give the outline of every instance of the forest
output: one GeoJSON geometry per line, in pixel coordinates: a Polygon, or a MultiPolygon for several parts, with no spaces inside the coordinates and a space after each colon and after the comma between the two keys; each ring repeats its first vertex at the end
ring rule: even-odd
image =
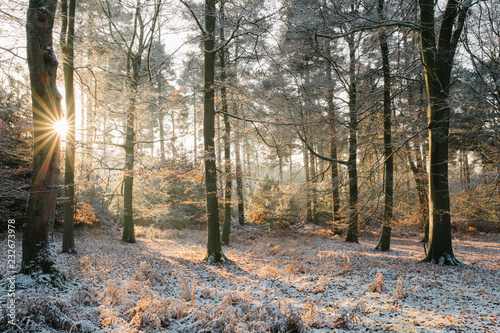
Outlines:
{"type": "Polygon", "coordinates": [[[204,0],[0,0],[0,306],[1,332],[496,332],[500,329],[500,1],[496,0],[204,0]]]}

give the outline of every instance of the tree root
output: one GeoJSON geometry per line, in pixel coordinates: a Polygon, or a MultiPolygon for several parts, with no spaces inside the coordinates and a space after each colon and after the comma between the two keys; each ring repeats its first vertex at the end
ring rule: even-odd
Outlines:
{"type": "Polygon", "coordinates": [[[219,253],[207,253],[206,257],[202,260],[204,261],[211,265],[222,263],[230,262],[230,260],[221,252],[217,252],[219,253]]]}
{"type": "Polygon", "coordinates": [[[454,255],[451,255],[446,252],[444,252],[440,257],[436,259],[431,257],[429,253],[421,262],[427,262],[435,264],[453,266],[465,266],[465,264],[464,264],[457,259],[454,255]]]}
{"type": "Polygon", "coordinates": [[[62,289],[66,286],[67,278],[63,271],[59,267],[57,263],[53,258],[48,252],[40,252],[36,259],[27,263],[23,263],[21,268],[20,273],[30,277],[32,280],[38,284],[42,284],[51,285],[57,288],[62,289]]]}
{"type": "Polygon", "coordinates": [[[385,252],[389,252],[390,250],[389,246],[388,248],[384,247],[383,246],[380,242],[374,249],[376,251],[385,252]]]}

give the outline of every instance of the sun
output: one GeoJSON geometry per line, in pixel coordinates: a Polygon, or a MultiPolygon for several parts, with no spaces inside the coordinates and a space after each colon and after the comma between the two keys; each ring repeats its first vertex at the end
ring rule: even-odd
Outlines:
{"type": "Polygon", "coordinates": [[[59,135],[61,139],[65,139],[68,129],[68,124],[66,120],[66,119],[63,118],[56,121],[53,126],[54,131],[59,135]]]}

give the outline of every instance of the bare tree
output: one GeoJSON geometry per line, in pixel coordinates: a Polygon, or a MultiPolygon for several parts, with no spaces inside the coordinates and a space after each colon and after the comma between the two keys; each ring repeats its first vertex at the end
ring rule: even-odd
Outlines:
{"type": "Polygon", "coordinates": [[[450,199],[448,172],[448,146],[450,119],[450,111],[449,96],[451,81],[451,73],[458,44],[464,25],[468,10],[472,4],[472,0],[448,0],[442,18],[438,21],[435,16],[435,8],[438,4],[431,0],[419,0],[420,12],[422,59],[424,67],[428,102],[429,154],[430,159],[429,182],[429,228],[429,249],[424,261],[454,265],[460,264],[453,254],[451,234],[450,199]],[[436,37],[436,28],[439,24],[438,35],[436,37]]]}
{"type": "MultiPolygon", "coordinates": [[[[228,245],[230,241],[230,233],[232,216],[231,215],[232,178],[231,153],[231,129],[228,111],[228,99],[226,85],[227,81],[226,60],[226,48],[222,47],[219,51],[221,74],[220,72],[221,89],[220,87],[222,108],[224,124],[224,173],[225,178],[224,201],[224,223],[222,237],[222,243],[228,245]]],[[[220,31],[220,37],[223,43],[225,39],[224,30],[224,21],[225,17],[224,10],[224,6],[225,0],[220,1],[220,14],[221,18],[220,31]]]]}
{"type": "MultiPolygon", "coordinates": [[[[394,168],[392,142],[392,131],[391,106],[392,102],[391,93],[391,74],[389,60],[389,51],[386,32],[382,30],[379,35],[379,41],[381,52],[383,72],[384,81],[383,96],[383,117],[384,157],[384,187],[385,203],[382,230],[379,242],[375,249],[381,251],[389,251],[390,247],[391,229],[393,216],[394,168]]],[[[384,0],[378,0],[378,5],[377,9],[379,20],[384,21],[384,0]]]]}
{"type": "Polygon", "coordinates": [[[216,16],[216,0],[205,0],[205,7],[204,53],[205,60],[204,69],[204,120],[203,124],[205,159],[205,177],[207,208],[208,238],[206,260],[210,263],[215,263],[223,260],[223,256],[221,247],[217,193],[217,181],[215,151],[215,103],[214,99],[215,91],[215,59],[216,55],[215,42],[216,16]]]}
{"type": "Polygon", "coordinates": [[[148,67],[147,73],[141,72],[144,57],[150,51],[162,2],[159,0],[155,1],[154,11],[150,19],[146,19],[144,12],[146,7],[138,0],[133,7],[133,22],[130,39],[122,33],[115,16],[115,10],[109,1],[103,2],[100,7],[102,11],[108,20],[109,32],[114,43],[119,46],[119,49],[125,57],[126,64],[124,76],[129,93],[125,124],[125,142],[121,146],[125,151],[125,172],[123,184],[123,231],[122,240],[131,243],[135,243],[135,238],[133,212],[133,200],[134,166],[136,155],[135,151],[136,147],[140,142],[136,140],[136,118],[138,99],[138,92],[140,85],[144,82],[140,79],[151,74],[148,67]]]}
{"type": "Polygon", "coordinates": [[[53,224],[55,216],[60,160],[60,137],[54,127],[56,123],[61,117],[61,96],[56,85],[56,77],[58,62],[53,47],[52,32],[57,5],[57,0],[48,0],[44,2],[31,0],[27,14],[27,56],[30,75],[34,128],[34,145],[32,185],[28,202],[26,221],[23,227],[23,254],[21,272],[29,274],[46,274],[50,276],[52,285],[61,286],[65,280],[65,274],[58,268],[53,239],[53,224]]]}
{"type": "Polygon", "coordinates": [[[75,203],[75,107],[74,84],[74,46],[75,24],[75,14],[76,0],[70,0],[68,5],[68,0],[63,0],[61,8],[62,15],[61,46],[64,56],[63,69],[65,82],[66,120],[68,129],[66,135],[65,175],[64,180],[65,191],[64,212],[64,228],[62,252],[76,252],[74,241],[74,225],[75,203]]]}
{"type": "Polygon", "coordinates": [[[218,263],[224,260],[222,249],[220,234],[217,189],[217,176],[215,144],[215,63],[217,51],[215,40],[216,28],[216,0],[205,0],[205,24],[203,27],[190,5],[181,0],[191,13],[199,28],[203,36],[204,44],[204,116],[203,125],[204,147],[205,182],[206,190],[206,206],[208,231],[207,236],[207,253],[205,260],[209,263],[218,263]]]}

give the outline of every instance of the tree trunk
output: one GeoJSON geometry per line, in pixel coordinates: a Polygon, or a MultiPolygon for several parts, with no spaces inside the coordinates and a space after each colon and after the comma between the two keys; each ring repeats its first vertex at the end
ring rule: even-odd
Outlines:
{"type": "Polygon", "coordinates": [[[304,165],[305,179],[306,201],[306,223],[311,223],[313,219],[312,215],[311,202],[311,197],[309,188],[310,178],[310,171],[309,156],[307,148],[304,147],[303,152],[304,165]]]}
{"type": "MultiPolygon", "coordinates": [[[[158,76],[158,121],[159,125],[160,147],[160,162],[166,162],[164,135],[165,137],[164,124],[164,108],[165,108],[163,100],[163,79],[162,74],[160,69],[158,76]]],[[[161,35],[159,35],[159,42],[161,45],[161,35]]],[[[161,30],[160,28],[159,34],[161,30]]]]}
{"type": "MultiPolygon", "coordinates": [[[[337,119],[335,107],[333,100],[334,96],[334,87],[331,62],[327,61],[327,69],[326,71],[328,88],[327,89],[328,118],[330,133],[330,157],[333,159],[337,159],[337,136],[336,131],[337,119]]],[[[332,203],[333,215],[334,231],[336,234],[340,234],[340,212],[339,178],[338,163],[334,162],[331,162],[332,172],[331,170],[332,184],[332,203]]],[[[329,58],[331,57],[331,51],[330,42],[327,42],[326,51],[329,58]]]]}
{"type": "Polygon", "coordinates": [[[135,237],[133,213],[133,192],[134,172],[135,150],[135,123],[136,101],[139,82],[139,72],[141,65],[141,55],[137,55],[129,54],[131,62],[131,75],[129,79],[130,91],[131,95],[129,108],[127,112],[125,144],[124,143],[125,155],[125,171],[123,196],[124,212],[124,226],[122,240],[129,243],[136,243],[135,237]]]}
{"type": "MultiPolygon", "coordinates": [[[[216,167],[219,168],[223,164],[222,162],[223,142],[221,144],[221,138],[222,134],[220,120],[220,116],[216,114],[216,118],[215,119],[216,123],[215,136],[216,150],[215,148],[216,154],[216,167]]],[[[222,181],[218,182],[218,193],[223,193],[222,185],[223,187],[222,181]]]]}
{"type": "Polygon", "coordinates": [[[133,96],[130,101],[131,104],[127,113],[126,128],[126,135],[124,147],[125,147],[125,171],[123,197],[124,196],[123,202],[124,206],[124,226],[122,240],[129,243],[135,243],[135,236],[133,216],[133,187],[134,175],[135,143],[134,145],[135,133],[134,129],[135,125],[135,103],[136,87],[130,87],[132,88],[131,92],[133,96]]]}
{"type": "MultiPolygon", "coordinates": [[[[235,138],[235,148],[234,146],[235,154],[235,170],[237,199],[238,201],[238,222],[241,226],[245,224],[245,209],[243,187],[243,174],[241,164],[240,141],[240,135],[241,131],[238,132],[235,138]]],[[[236,111],[238,111],[238,107],[236,107],[236,111]]]]}
{"type": "MultiPolygon", "coordinates": [[[[332,169],[331,173],[332,181],[332,196],[333,216],[334,228],[336,233],[340,233],[340,207],[339,174],[338,163],[332,161],[332,169]]],[[[330,130],[330,157],[333,159],[338,159],[337,146],[337,137],[335,131],[335,125],[334,128],[330,130]]]]}
{"type": "Polygon", "coordinates": [[[422,58],[424,69],[428,101],[428,120],[430,157],[429,184],[429,211],[430,215],[429,246],[427,257],[422,261],[452,265],[459,265],[460,263],[453,254],[451,231],[450,201],[448,178],[448,145],[450,116],[449,93],[451,74],[455,53],[464,24],[468,9],[473,1],[467,0],[460,4],[455,0],[449,0],[442,18],[440,21],[439,36],[437,40],[435,33],[436,26],[433,0],[419,0],[420,12],[422,58]]]}
{"type": "Polygon", "coordinates": [[[193,114],[194,134],[193,138],[194,142],[194,165],[197,166],[198,164],[198,133],[197,123],[198,125],[197,114],[196,103],[194,100],[193,107],[193,114]]]}
{"type": "Polygon", "coordinates": [[[74,240],[75,181],[75,107],[74,84],[74,44],[75,0],[69,0],[69,13],[68,10],[68,0],[62,2],[63,29],[61,36],[61,44],[64,55],[64,60],[63,67],[65,84],[66,106],[66,120],[68,128],[66,136],[65,176],[64,181],[65,189],[64,212],[64,225],[62,251],[64,253],[72,253],[76,252],[74,240]]]}
{"type": "MultiPolygon", "coordinates": [[[[164,120],[164,110],[162,105],[160,103],[160,108],[158,116],[159,127],[160,145],[160,161],[165,163],[166,159],[166,154],[164,138],[165,140],[164,120]]],[[[160,102],[161,100],[161,93],[160,95],[160,102]]]]}
{"type": "MultiPolygon", "coordinates": [[[[245,209],[243,187],[243,173],[241,165],[240,139],[241,131],[241,125],[237,121],[237,128],[234,147],[235,161],[235,168],[236,188],[238,204],[238,221],[240,225],[245,225],[245,209]]],[[[237,69],[235,68],[232,75],[233,75],[232,79],[234,80],[233,85],[237,85],[237,69]]],[[[235,101],[234,106],[235,114],[238,115],[240,107],[238,105],[235,101]]],[[[238,57],[238,43],[236,43],[235,54],[235,59],[239,58],[238,57]]],[[[257,160],[257,168],[259,164],[257,160]]]]}
{"type": "Polygon", "coordinates": [[[277,147],[277,153],[279,169],[279,185],[283,185],[284,178],[283,177],[283,158],[280,147],[277,147]]]}
{"type": "Polygon", "coordinates": [[[216,0],[205,0],[205,26],[204,55],[205,59],[204,68],[204,126],[203,130],[204,136],[204,150],[206,194],[207,220],[208,230],[207,253],[205,260],[211,263],[215,263],[223,261],[223,257],[220,238],[219,219],[217,192],[216,156],[215,155],[215,106],[214,102],[215,58],[215,39],[216,17],[216,0]]]}
{"type": "Polygon", "coordinates": [[[423,167],[423,161],[421,156],[419,147],[414,147],[416,163],[413,160],[410,149],[407,143],[408,160],[416,185],[417,192],[422,220],[422,227],[424,232],[424,236],[421,243],[427,244],[429,240],[429,205],[427,191],[427,176],[423,167]]]}
{"type": "Polygon", "coordinates": [[[52,32],[57,5],[57,0],[48,0],[42,3],[38,1],[30,0],[27,15],[27,58],[30,75],[34,128],[33,164],[32,185],[28,202],[26,220],[23,226],[23,248],[21,272],[38,277],[48,274],[51,279],[49,283],[59,287],[63,285],[66,279],[64,273],[58,268],[53,239],[53,221],[54,223],[60,160],[60,138],[54,130],[54,123],[61,118],[61,96],[57,89],[56,80],[58,61],[53,49],[52,32]]]}
{"type": "Polygon", "coordinates": [[[312,200],[311,213],[312,217],[312,221],[315,225],[319,225],[320,223],[318,213],[318,200],[316,188],[317,179],[316,166],[315,156],[313,154],[309,154],[310,160],[310,172],[311,184],[312,200]]]}
{"type": "MultiPolygon", "coordinates": [[[[390,245],[391,233],[393,214],[393,176],[394,172],[393,159],[392,141],[391,96],[391,77],[389,59],[389,52],[386,33],[382,31],[379,36],[383,68],[384,86],[384,90],[383,123],[384,131],[383,135],[384,139],[384,189],[385,201],[384,214],[382,224],[382,230],[380,238],[375,250],[382,251],[390,251],[390,245]]],[[[378,11],[379,19],[383,21],[384,0],[378,0],[378,11]]]]}
{"type": "Polygon", "coordinates": [[[176,137],[175,130],[176,132],[175,115],[175,111],[173,107],[172,106],[171,113],[171,124],[172,128],[171,129],[171,148],[172,160],[176,160],[175,159],[177,155],[176,141],[176,137]]]}
{"type": "Polygon", "coordinates": [[[462,168],[463,178],[463,190],[467,192],[470,190],[471,179],[470,178],[470,169],[468,157],[468,152],[467,148],[464,148],[464,149],[460,151],[461,157],[462,168]]]}
{"type": "MultiPolygon", "coordinates": [[[[231,210],[232,182],[231,149],[230,145],[231,141],[231,129],[228,112],[228,105],[226,83],[227,79],[226,66],[226,51],[224,47],[219,51],[221,72],[220,76],[221,80],[221,98],[223,117],[225,130],[224,133],[224,155],[225,187],[224,210],[224,221],[222,237],[222,244],[229,245],[230,241],[231,219],[232,221],[231,210]]],[[[225,39],[224,30],[223,26],[224,22],[224,1],[221,1],[220,6],[221,23],[220,28],[220,37],[223,42],[225,39]]]]}
{"type": "Polygon", "coordinates": [[[357,126],[358,128],[356,97],[357,99],[357,82],[355,70],[356,59],[355,55],[356,49],[353,35],[346,38],[349,46],[350,61],[349,70],[350,83],[349,84],[349,113],[350,117],[349,124],[349,153],[348,164],[349,186],[349,226],[345,241],[358,243],[358,211],[357,207],[358,203],[357,168],[357,126]]]}
{"type": "Polygon", "coordinates": [[[238,203],[238,221],[240,225],[245,225],[245,211],[243,187],[243,175],[241,165],[240,149],[240,145],[239,134],[235,139],[235,165],[236,183],[236,187],[238,203]]]}

